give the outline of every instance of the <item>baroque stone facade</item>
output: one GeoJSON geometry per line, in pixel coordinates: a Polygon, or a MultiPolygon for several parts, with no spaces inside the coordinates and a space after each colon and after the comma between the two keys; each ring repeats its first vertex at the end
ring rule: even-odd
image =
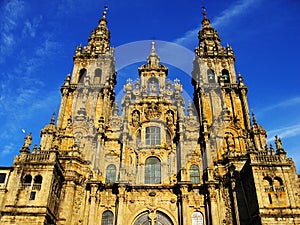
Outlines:
{"type": "Polygon", "coordinates": [[[49,124],[42,129],[40,145],[31,147],[32,138],[29,132],[22,147],[12,166],[0,168],[0,225],[18,224],[27,225],[97,225],[146,225],[150,224],[173,225],[217,225],[300,224],[299,179],[292,159],[287,158],[279,136],[275,141],[276,147],[268,146],[266,139],[267,133],[257,122],[254,115],[250,118],[247,97],[247,87],[242,76],[235,71],[235,56],[230,46],[223,47],[218,33],[211,25],[205,13],[199,33],[199,44],[195,51],[194,66],[191,79],[194,90],[194,100],[186,105],[180,81],[167,79],[168,68],[161,63],[153,42],[146,64],[138,68],[139,79],[134,82],[129,79],[124,86],[124,97],[119,104],[115,99],[116,71],[115,67],[114,50],[110,43],[110,32],[107,26],[106,11],[89,37],[87,46],[78,46],[73,58],[74,64],[72,74],[67,75],[61,88],[62,97],[57,122],[54,114],[49,124]]]}

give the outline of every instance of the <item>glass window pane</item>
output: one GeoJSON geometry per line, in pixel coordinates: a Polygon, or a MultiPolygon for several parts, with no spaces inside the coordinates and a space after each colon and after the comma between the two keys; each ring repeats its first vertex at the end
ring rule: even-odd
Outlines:
{"type": "Polygon", "coordinates": [[[200,183],[200,174],[199,167],[196,165],[191,165],[190,170],[190,177],[191,183],[195,184],[200,183]]]}
{"type": "Polygon", "coordinates": [[[102,223],[100,224],[105,225],[113,225],[113,218],[114,216],[112,212],[110,211],[105,211],[102,216],[102,223]]]}
{"type": "Polygon", "coordinates": [[[106,171],[106,183],[114,183],[116,180],[116,169],[115,165],[111,164],[112,165],[107,166],[106,171]]]}
{"type": "Polygon", "coordinates": [[[159,159],[155,157],[149,157],[148,159],[147,157],[145,168],[145,183],[148,184],[157,184],[161,183],[161,164],[159,159]]]}
{"type": "Polygon", "coordinates": [[[161,141],[161,137],[160,128],[158,127],[151,126],[146,128],[146,145],[160,145],[161,141]]]}

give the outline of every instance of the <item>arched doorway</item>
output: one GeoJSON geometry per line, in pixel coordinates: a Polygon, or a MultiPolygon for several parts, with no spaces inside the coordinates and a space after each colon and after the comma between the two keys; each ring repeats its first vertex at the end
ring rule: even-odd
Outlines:
{"type": "Polygon", "coordinates": [[[153,213],[145,212],[139,215],[135,221],[134,225],[150,225],[154,224],[151,222],[153,221],[155,225],[173,225],[173,223],[169,217],[165,214],[159,211],[155,212],[157,213],[153,213]]]}

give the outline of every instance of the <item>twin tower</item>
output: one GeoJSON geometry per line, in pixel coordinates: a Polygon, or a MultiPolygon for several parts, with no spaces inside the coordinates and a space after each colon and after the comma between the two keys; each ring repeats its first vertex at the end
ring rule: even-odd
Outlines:
{"type": "Polygon", "coordinates": [[[266,132],[257,122],[254,116],[250,117],[247,96],[247,87],[242,76],[235,71],[235,56],[230,46],[223,47],[218,33],[211,25],[205,13],[198,36],[199,44],[196,48],[191,82],[194,90],[193,100],[187,104],[182,94],[182,83],[177,79],[173,81],[167,78],[168,68],[161,63],[153,42],[146,63],[138,68],[139,79],[134,82],[129,79],[124,86],[124,95],[121,102],[115,100],[115,88],[117,77],[115,66],[114,50],[110,43],[110,32],[107,26],[106,8],[99,23],[89,36],[87,46],[78,46],[73,57],[74,63],[72,74],[67,75],[61,88],[62,99],[56,121],[54,114],[49,124],[42,129],[40,144],[32,146],[32,138],[30,132],[11,167],[0,167],[0,225],[20,224],[25,225],[197,225],[251,225],[268,224],[273,225],[300,224],[299,179],[292,159],[286,157],[280,138],[276,137],[275,147],[267,145],[266,132]]]}

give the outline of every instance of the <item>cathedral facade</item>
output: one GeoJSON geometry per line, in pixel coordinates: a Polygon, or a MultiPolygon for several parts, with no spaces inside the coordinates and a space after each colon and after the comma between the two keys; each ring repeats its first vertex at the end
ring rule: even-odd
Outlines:
{"type": "Polygon", "coordinates": [[[60,108],[56,119],[54,114],[49,124],[42,129],[40,144],[32,146],[32,138],[29,132],[11,167],[0,167],[0,225],[20,224],[25,225],[199,225],[254,225],[267,224],[271,225],[300,224],[299,180],[293,160],[287,157],[279,137],[275,137],[275,147],[266,143],[267,133],[257,122],[254,115],[250,116],[247,97],[247,87],[241,74],[236,74],[234,52],[230,46],[223,47],[218,32],[212,27],[205,13],[198,36],[199,44],[196,48],[191,81],[194,95],[193,101],[186,103],[182,93],[182,83],[177,79],[173,81],[167,78],[169,69],[161,63],[153,41],[146,63],[138,68],[139,77],[136,81],[128,80],[124,86],[124,95],[120,103],[115,99],[115,88],[117,77],[115,65],[114,49],[110,43],[110,32],[107,26],[106,9],[103,16],[89,37],[86,46],[78,46],[73,57],[74,64],[72,74],[67,75],[60,90],[62,95],[60,108]]]}

